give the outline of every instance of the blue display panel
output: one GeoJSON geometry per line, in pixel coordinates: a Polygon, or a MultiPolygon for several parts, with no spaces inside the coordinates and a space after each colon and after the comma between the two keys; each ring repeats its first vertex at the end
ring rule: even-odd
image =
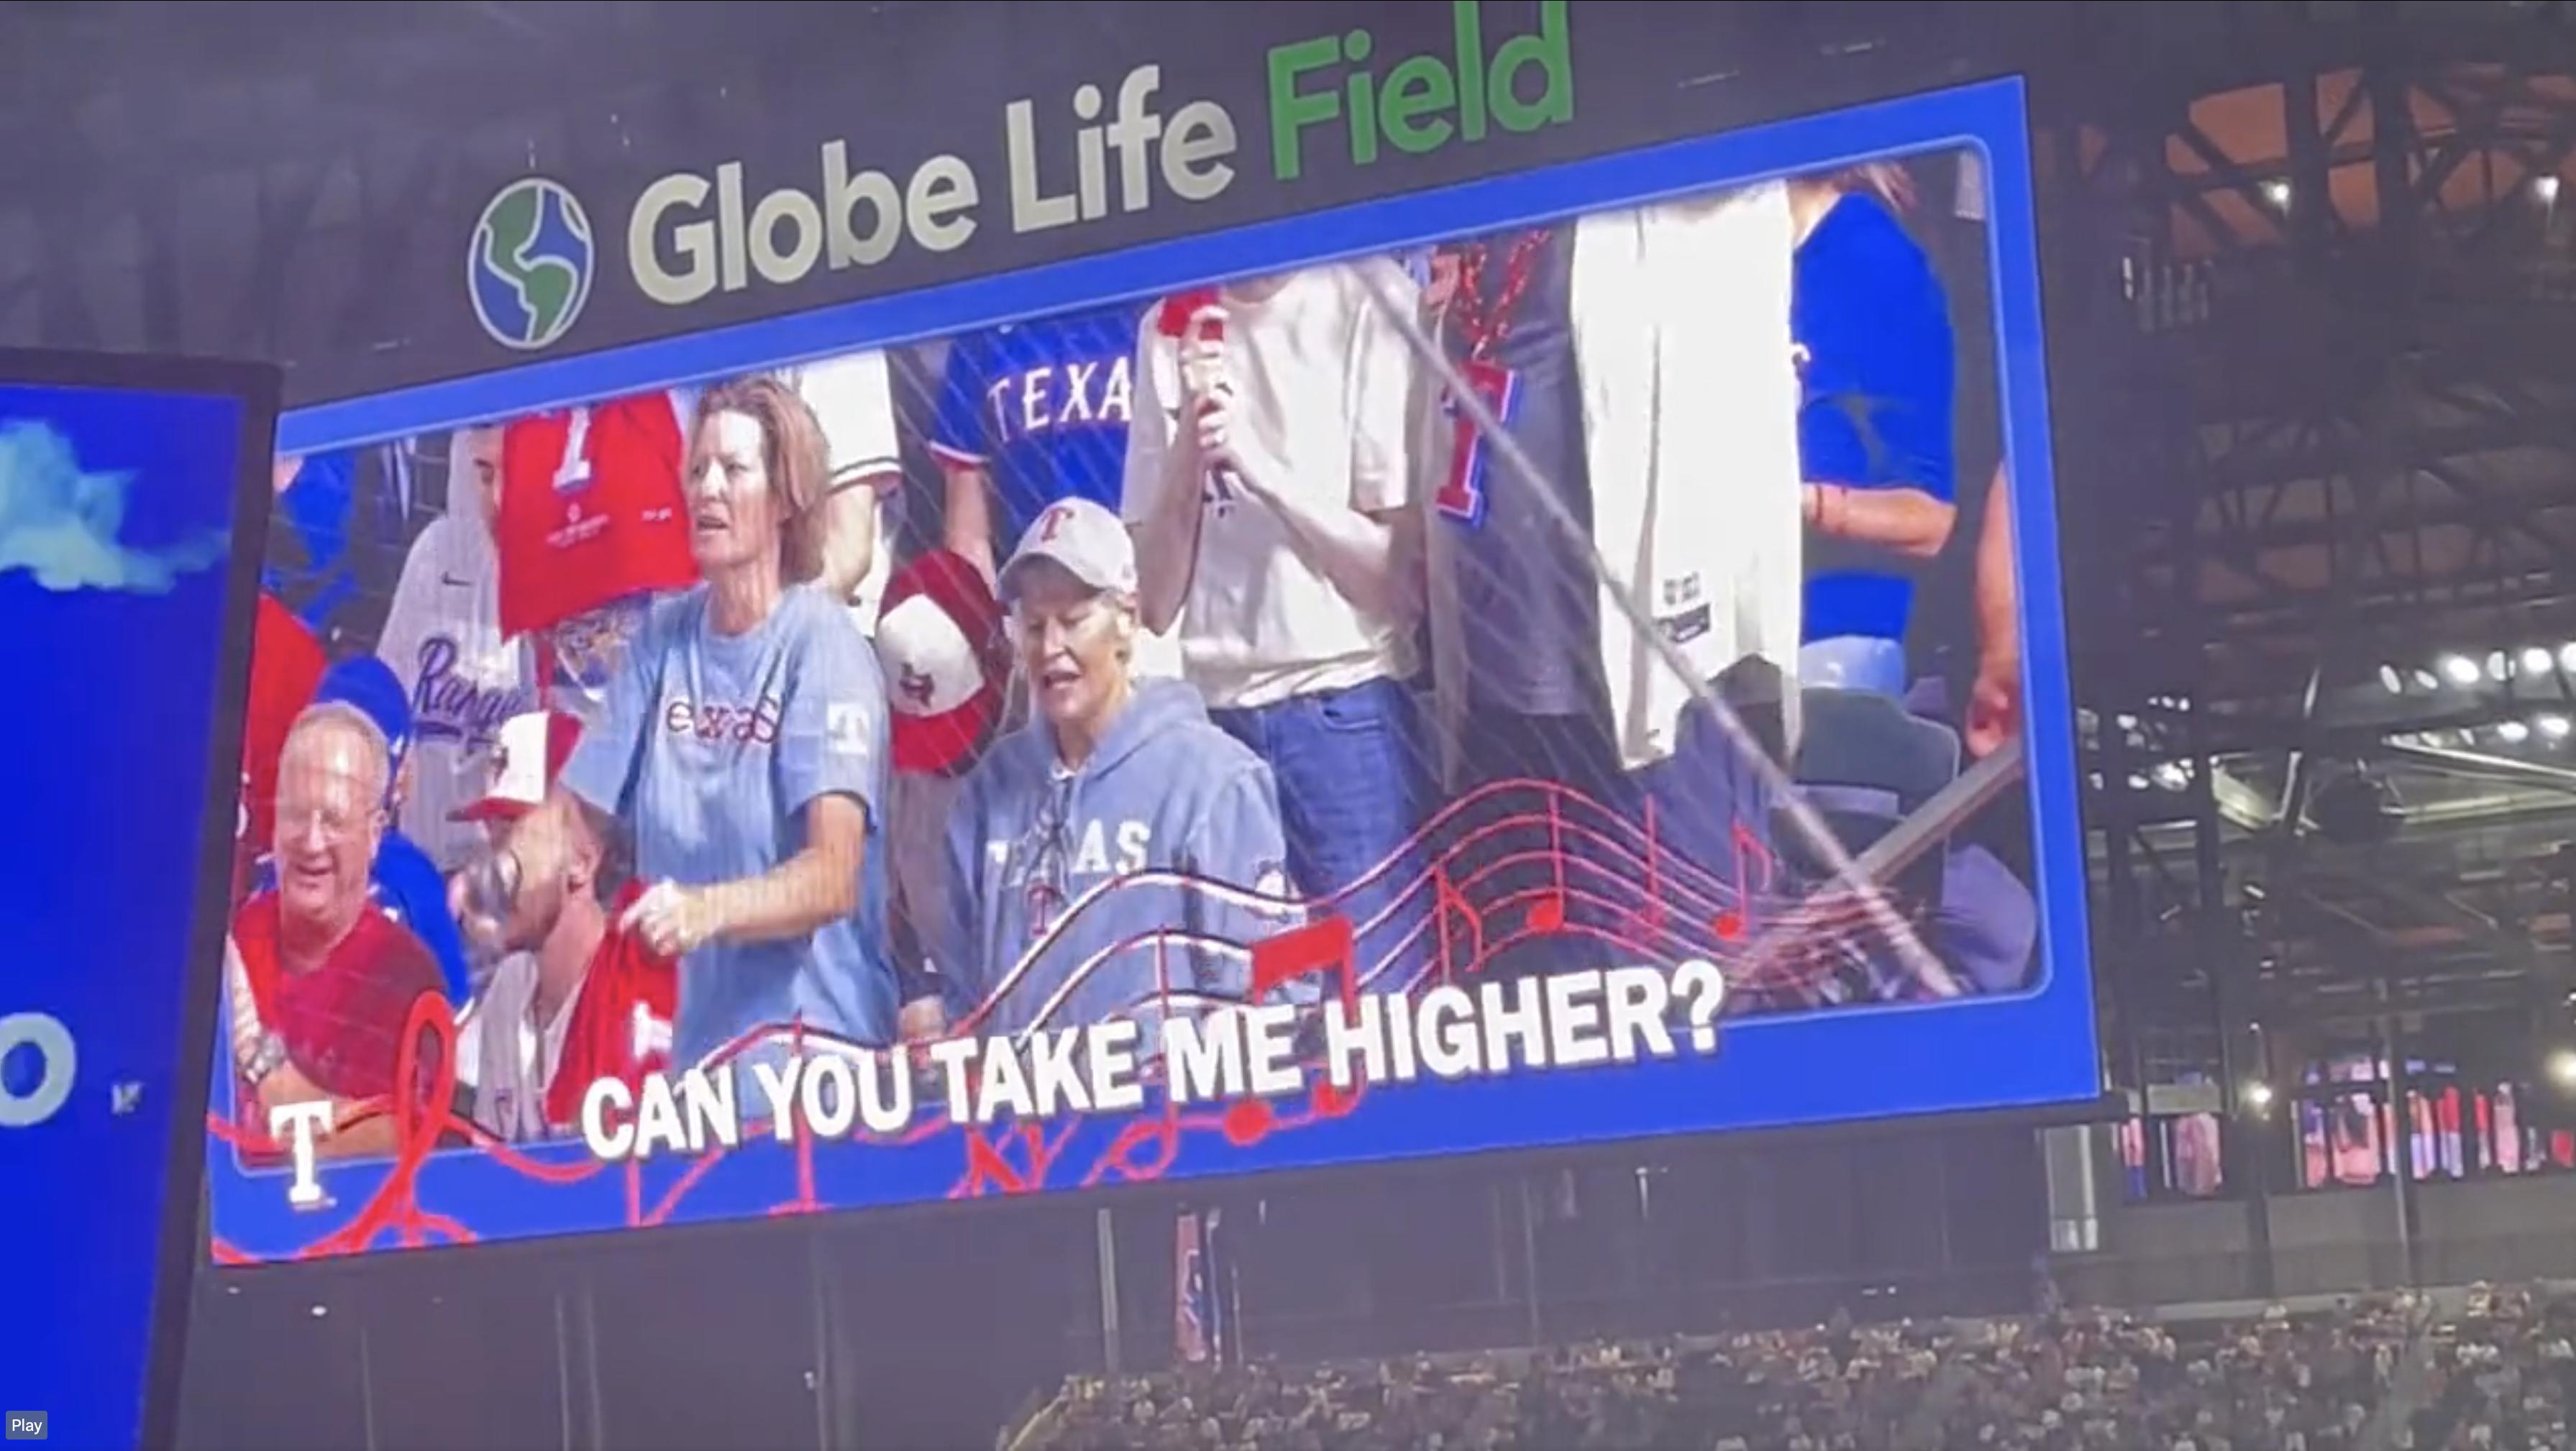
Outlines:
{"type": "MultiPolygon", "coordinates": [[[[271,583],[307,633],[357,638],[397,677],[389,734],[418,768],[397,825],[431,884],[404,886],[383,860],[326,1002],[291,1001],[272,962],[295,908],[255,865],[234,924],[250,965],[214,1078],[211,1225],[218,1259],[251,1261],[1719,1130],[2091,1101],[2098,1091],[2024,99],[2007,80],[300,412],[281,425],[281,448],[363,507],[437,459],[449,480],[438,540],[418,529],[375,639],[272,557],[271,583]],[[1187,617],[1175,623],[1195,750],[1156,767],[1135,809],[1043,807],[1044,767],[1015,779],[995,746],[923,847],[953,903],[901,932],[908,781],[936,768],[918,722],[1003,712],[892,644],[896,587],[874,637],[798,605],[734,630],[690,584],[732,568],[733,496],[701,480],[730,419],[773,445],[787,425],[729,379],[772,370],[820,432],[836,479],[889,479],[907,457],[980,473],[1031,538],[1091,526],[1053,502],[1125,496],[1147,594],[1160,571],[1134,441],[1160,413],[1208,302],[1259,335],[1268,298],[1366,295],[1395,384],[1347,387],[1337,406],[1439,396],[1380,439],[1429,419],[1445,464],[1353,485],[1352,506],[1436,536],[1431,575],[1504,527],[1577,528],[1541,509],[1513,527],[1493,491],[1553,474],[1532,370],[1460,342],[1486,284],[1558,246],[1569,331],[1594,564],[1726,538],[1722,562],[1627,572],[1578,649],[1617,681],[1597,769],[1552,736],[1528,771],[1448,769],[1372,869],[1338,871],[1301,846],[1338,774],[1362,790],[1337,813],[1380,813],[1444,717],[1470,759],[1546,709],[1503,709],[1405,640],[1369,645],[1405,665],[1298,687],[1336,764],[1319,772],[1272,699],[1187,617]],[[504,730],[544,701],[584,724],[555,786],[588,804],[571,818],[632,850],[632,884],[579,877],[602,901],[569,997],[536,938],[432,918],[523,865],[509,825],[455,820],[485,794],[519,804],[549,734],[504,730]],[[790,867],[828,796],[863,806],[862,884],[828,921],[750,920],[720,887],[790,867]],[[281,1062],[344,1069],[323,1119],[301,1125],[254,1085],[281,1062]],[[1803,690],[1767,727],[1739,656],[1792,668],[1803,690]],[[940,1004],[918,1079],[894,1067],[903,1000],[940,1004]],[[945,361],[906,396],[877,352],[935,338],[945,361]],[[1866,557],[1836,543],[1872,518],[1897,541],[1866,557]],[[1350,756],[1351,737],[1421,730],[1381,757],[1350,756]],[[1711,349],[1692,318],[1770,330],[1711,349]],[[556,555],[623,527],[626,541],[567,569],[556,555]],[[1741,543],[1755,518],[1787,522],[1784,547],[1741,543]],[[1761,389],[1782,405],[1743,429],[1728,421],[1761,389]],[[756,669],[732,639],[791,643],[756,669]],[[1691,705],[1713,679],[1743,710],[1691,705]],[[1787,594],[1743,583],[1786,562],[1787,594]],[[1779,489],[1725,494],[1759,468],[1779,489]]],[[[1204,518],[1247,507],[1211,481],[1204,518]]],[[[1558,687],[1502,661],[1523,697],[1558,687]]]]}
{"type": "Polygon", "coordinates": [[[11,946],[0,995],[0,1254],[10,1289],[0,1396],[17,1440],[34,1416],[51,1443],[112,1448],[163,1439],[198,1225],[205,1050],[220,921],[222,845],[231,837],[233,727],[242,652],[227,619],[251,594],[231,546],[260,527],[277,386],[274,374],[158,362],[0,353],[0,628],[19,705],[0,715],[0,780],[20,827],[0,850],[0,938],[11,946]]]}

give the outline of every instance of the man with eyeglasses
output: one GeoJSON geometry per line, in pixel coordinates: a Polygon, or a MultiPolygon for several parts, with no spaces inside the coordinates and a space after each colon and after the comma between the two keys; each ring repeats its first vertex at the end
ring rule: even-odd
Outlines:
{"type": "Polygon", "coordinates": [[[441,993],[441,972],[421,940],[371,901],[371,869],[387,827],[390,746],[368,714],[346,702],[328,701],[308,708],[290,729],[279,763],[274,834],[276,885],[249,898],[232,923],[231,1019],[236,1068],[248,1091],[251,1127],[265,1132],[270,1111],[293,1103],[328,1102],[335,1110],[334,1126],[316,1144],[325,1156],[389,1152],[396,1142],[396,1120],[389,1102],[358,1118],[362,1104],[394,1094],[403,1034],[418,998],[441,993]]]}
{"type": "Polygon", "coordinates": [[[1286,898],[1285,844],[1271,773],[1255,754],[1210,722],[1198,692],[1176,679],[1136,679],[1131,666],[1140,632],[1135,547],[1120,520],[1098,502],[1076,498],[1053,502],[1034,519],[997,581],[1032,698],[1032,723],[998,742],[968,779],[949,820],[946,925],[934,959],[939,981],[910,985],[916,1003],[933,991],[984,1036],[1134,1017],[1146,1026],[1140,1047],[1150,1053],[1160,1018],[1244,999],[1249,987],[1249,945],[1298,919],[1300,908],[1286,898]]]}

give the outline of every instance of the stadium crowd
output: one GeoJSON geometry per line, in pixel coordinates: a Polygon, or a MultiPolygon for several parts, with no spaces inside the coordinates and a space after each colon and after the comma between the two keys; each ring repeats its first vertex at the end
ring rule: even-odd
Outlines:
{"type": "Polygon", "coordinates": [[[1024,1451],[1103,1451],[1115,1447],[1264,1451],[1533,1451],[1537,1448],[1677,1447],[1697,1451],[1945,1451],[1961,1448],[2030,1448],[2034,1451],[2359,1451],[2375,1447],[2528,1451],[2569,1447],[2570,1405],[2576,1402],[2576,1294],[2478,1289],[2459,1297],[2374,1297],[2298,1314],[2277,1306],[2253,1318],[2160,1321],[2113,1310],[2071,1310],[2025,1319],[1826,1327],[1654,1342],[1314,1366],[1191,1366],[1147,1377],[1077,1380],[1017,1438],[1024,1451]]]}

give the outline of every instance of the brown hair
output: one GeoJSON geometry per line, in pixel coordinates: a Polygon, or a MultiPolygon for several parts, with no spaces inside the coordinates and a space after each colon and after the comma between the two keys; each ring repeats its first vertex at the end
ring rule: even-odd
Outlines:
{"type": "Polygon", "coordinates": [[[770,488],[780,499],[781,574],[786,583],[807,583],[821,576],[824,560],[825,500],[828,492],[829,450],[823,431],[811,409],[793,388],[771,375],[751,375],[710,387],[700,398],[691,430],[693,468],[696,439],[717,413],[740,413],[761,425],[764,467],[770,488]]]}

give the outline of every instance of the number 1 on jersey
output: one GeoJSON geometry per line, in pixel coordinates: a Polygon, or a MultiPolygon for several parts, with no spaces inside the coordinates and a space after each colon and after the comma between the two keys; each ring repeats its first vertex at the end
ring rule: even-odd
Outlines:
{"type": "Polygon", "coordinates": [[[591,410],[587,407],[578,407],[571,411],[563,454],[552,480],[552,486],[558,494],[573,492],[588,486],[592,480],[592,464],[590,456],[590,435],[591,410]]]}
{"type": "MultiPolygon", "coordinates": [[[[1435,503],[1443,514],[1473,526],[1483,521],[1492,457],[1484,430],[1474,412],[1453,395],[1444,398],[1443,406],[1452,421],[1453,435],[1451,458],[1435,503]]],[[[1518,399],[1517,375],[1512,370],[1479,360],[1470,360],[1461,365],[1462,377],[1488,412],[1506,429],[1513,423],[1518,399]]]]}

